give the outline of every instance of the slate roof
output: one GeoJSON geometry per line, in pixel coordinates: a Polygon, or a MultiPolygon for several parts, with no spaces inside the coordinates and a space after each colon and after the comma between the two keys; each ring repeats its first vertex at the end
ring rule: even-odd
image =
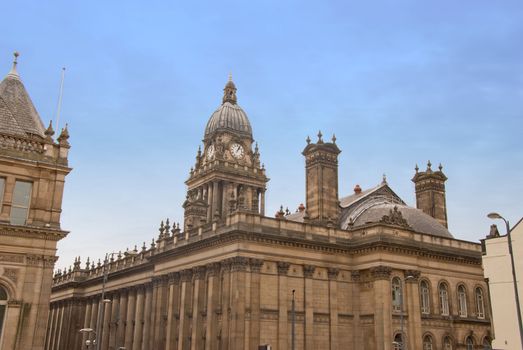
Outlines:
{"type": "Polygon", "coordinates": [[[0,84],[0,132],[11,135],[29,137],[36,135],[43,138],[44,136],[45,128],[40,117],[33,104],[16,70],[16,62],[10,71],[0,84]]]}
{"type": "MultiPolygon", "coordinates": [[[[408,206],[388,185],[385,181],[378,186],[344,197],[340,199],[340,207],[341,211],[339,225],[340,229],[349,229],[349,222],[355,228],[362,225],[381,222],[384,216],[389,215],[395,207],[400,212],[410,228],[417,232],[428,234],[441,237],[452,238],[452,234],[438,221],[421,210],[408,206]]],[[[285,219],[297,222],[304,222],[304,212],[297,212],[286,216],[285,219]]]]}
{"type": "Polygon", "coordinates": [[[205,131],[205,137],[206,137],[218,130],[227,130],[243,134],[252,137],[252,129],[247,115],[239,105],[228,102],[224,102],[211,116],[207,124],[205,131]]]}

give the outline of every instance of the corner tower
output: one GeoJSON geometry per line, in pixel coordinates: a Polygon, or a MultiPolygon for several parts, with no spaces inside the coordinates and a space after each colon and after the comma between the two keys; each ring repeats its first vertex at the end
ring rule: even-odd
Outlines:
{"type": "Polygon", "coordinates": [[[203,153],[199,147],[196,157],[195,167],[191,168],[189,179],[185,182],[188,187],[186,200],[183,206],[185,210],[184,219],[184,228],[188,229],[225,218],[225,216],[237,210],[242,210],[264,215],[266,182],[268,182],[264,168],[260,163],[260,155],[257,143],[253,146],[252,130],[248,117],[241,107],[237,104],[236,87],[230,76],[224,88],[222,104],[211,116],[206,126],[203,142],[203,153]]]}
{"type": "Polygon", "coordinates": [[[431,168],[432,164],[429,160],[426,171],[420,171],[416,164],[415,170],[416,172],[412,180],[415,184],[416,204],[417,208],[436,219],[444,226],[448,228],[446,205],[446,200],[445,183],[447,178],[442,171],[442,164],[439,165],[438,171],[433,171],[431,168]]]}
{"type": "Polygon", "coordinates": [[[324,143],[321,132],[318,132],[318,143],[311,143],[310,138],[307,138],[307,145],[302,153],[305,157],[306,165],[306,213],[305,217],[309,222],[323,224],[329,223],[333,224],[337,222],[339,214],[338,181],[338,156],[341,151],[335,143],[336,139],[334,135],[331,142],[324,143]]]}
{"type": "Polygon", "coordinates": [[[56,246],[58,241],[68,234],[60,228],[60,218],[62,210],[62,199],[66,175],[72,170],[68,167],[69,135],[66,126],[55,141],[54,132],[51,122],[46,130],[17,71],[17,52],[12,69],[0,83],[0,230],[2,234],[0,245],[0,293],[7,295],[7,304],[4,309],[0,321],[2,343],[0,347],[7,349],[43,349],[48,318],[53,268],[56,260],[56,246]]]}

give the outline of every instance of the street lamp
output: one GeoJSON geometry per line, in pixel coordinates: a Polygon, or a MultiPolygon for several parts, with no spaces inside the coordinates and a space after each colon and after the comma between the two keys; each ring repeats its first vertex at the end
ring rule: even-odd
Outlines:
{"type": "MultiPolygon", "coordinates": [[[[404,309],[404,301],[403,303],[404,295],[403,291],[404,287],[404,286],[403,282],[400,286],[400,324],[401,342],[397,342],[395,341],[394,340],[393,345],[399,345],[401,350],[402,350],[406,349],[405,345],[404,328],[404,315],[403,317],[404,309]]],[[[411,275],[409,275],[405,277],[405,282],[409,280],[415,279],[415,277],[411,275]]]]}
{"type": "Polygon", "coordinates": [[[519,297],[517,282],[516,276],[514,259],[512,246],[511,231],[509,221],[496,212],[492,212],[487,215],[488,218],[493,219],[500,219],[504,221],[506,226],[508,245],[509,253],[511,261],[511,265],[513,282],[515,297],[518,321],[521,345],[523,348],[523,327],[521,315],[521,311],[519,297]]]}
{"type": "MultiPolygon", "coordinates": [[[[105,289],[107,281],[108,275],[108,270],[109,256],[112,259],[115,254],[120,254],[115,252],[106,253],[103,266],[103,278],[101,298],[101,302],[98,307],[99,308],[98,313],[95,336],[96,335],[100,334],[102,325],[100,324],[104,318],[105,305],[103,304],[111,303],[111,299],[105,299],[105,289]]],[[[126,256],[133,256],[138,254],[136,250],[130,250],[125,253],[126,256]]],[[[96,344],[96,350],[100,350],[100,341],[96,341],[95,346],[96,344]]]]}
{"type": "Polygon", "coordinates": [[[86,333],[88,338],[85,342],[85,343],[88,349],[90,345],[95,345],[97,344],[96,337],[96,332],[91,328],[84,328],[79,330],[80,333],[86,333]],[[91,340],[90,338],[90,334],[93,333],[94,333],[95,337],[95,339],[91,340]]]}

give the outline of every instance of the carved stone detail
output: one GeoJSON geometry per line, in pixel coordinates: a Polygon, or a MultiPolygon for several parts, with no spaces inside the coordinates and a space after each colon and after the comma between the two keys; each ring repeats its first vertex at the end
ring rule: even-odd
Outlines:
{"type": "Polygon", "coordinates": [[[184,282],[189,282],[192,280],[192,276],[193,274],[192,269],[186,269],[181,271],[180,270],[181,281],[184,282]]]}
{"type": "Polygon", "coordinates": [[[4,272],[3,275],[15,283],[17,282],[18,278],[18,269],[10,268],[4,268],[4,272]]]}
{"type": "Polygon", "coordinates": [[[416,270],[405,270],[404,273],[405,280],[406,282],[417,283],[419,279],[420,275],[420,271],[416,270]]]}
{"type": "Polygon", "coordinates": [[[219,262],[215,262],[206,265],[206,268],[208,276],[218,276],[221,268],[221,264],[219,262]]]}
{"type": "Polygon", "coordinates": [[[359,282],[361,279],[361,275],[359,270],[354,270],[352,271],[351,272],[351,277],[352,281],[357,282],[359,282]]]}
{"type": "Polygon", "coordinates": [[[230,259],[231,263],[231,270],[234,271],[246,271],[249,261],[249,259],[245,257],[234,257],[230,259]]]}
{"type": "Polygon", "coordinates": [[[305,278],[312,278],[316,267],[313,265],[303,265],[303,273],[305,278]]]}
{"type": "Polygon", "coordinates": [[[180,273],[178,272],[173,272],[168,274],[168,279],[170,284],[174,284],[179,283],[180,279],[180,273]]]}
{"type": "Polygon", "coordinates": [[[290,263],[281,261],[278,261],[277,264],[278,274],[281,275],[286,275],[288,272],[290,265],[290,263]]]}
{"type": "Polygon", "coordinates": [[[19,263],[24,263],[24,257],[20,255],[11,255],[4,254],[0,255],[0,262],[19,263]]]}
{"type": "Polygon", "coordinates": [[[332,280],[337,278],[339,274],[339,269],[337,268],[333,268],[329,267],[327,273],[328,271],[328,278],[332,280]]]}
{"type": "Polygon", "coordinates": [[[255,272],[259,273],[260,272],[264,262],[262,259],[250,258],[249,260],[249,264],[251,272],[255,272]]]}
{"type": "Polygon", "coordinates": [[[372,268],[371,271],[372,276],[375,280],[386,279],[386,280],[390,279],[391,274],[392,270],[391,267],[385,266],[379,266],[372,268]]]}
{"type": "Polygon", "coordinates": [[[380,221],[380,223],[388,224],[393,225],[409,228],[410,228],[410,226],[405,218],[403,218],[401,211],[399,211],[397,206],[394,206],[394,208],[390,210],[388,215],[384,215],[380,221]]]}
{"type": "Polygon", "coordinates": [[[203,266],[197,266],[192,269],[194,278],[200,280],[205,278],[205,276],[206,268],[203,266]]]}

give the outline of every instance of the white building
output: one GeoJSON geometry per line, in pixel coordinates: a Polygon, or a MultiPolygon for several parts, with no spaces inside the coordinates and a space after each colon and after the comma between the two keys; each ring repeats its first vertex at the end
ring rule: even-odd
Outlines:
{"type": "MultiPolygon", "coordinates": [[[[508,242],[506,234],[502,236],[499,233],[496,226],[492,224],[490,234],[482,241],[483,247],[483,261],[485,277],[488,281],[491,302],[492,314],[493,338],[495,338],[492,344],[493,349],[516,350],[523,349],[518,328],[518,322],[515,299],[515,294],[512,275],[511,262],[509,253],[508,242]]],[[[523,304],[522,296],[523,290],[522,276],[523,270],[523,217],[511,230],[511,235],[520,303],[523,304]]]]}

